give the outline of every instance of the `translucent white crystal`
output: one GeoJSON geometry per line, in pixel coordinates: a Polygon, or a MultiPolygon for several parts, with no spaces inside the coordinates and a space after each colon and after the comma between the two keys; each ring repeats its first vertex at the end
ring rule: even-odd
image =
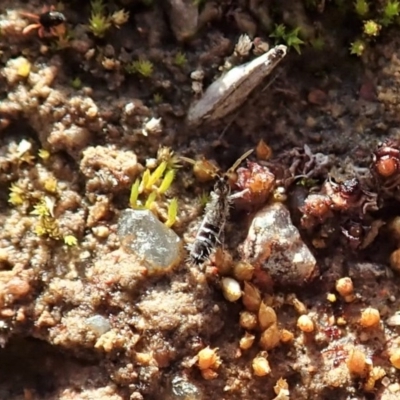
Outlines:
{"type": "Polygon", "coordinates": [[[148,210],[141,210],[127,209],[121,213],[118,225],[118,233],[121,244],[126,251],[136,255],[141,260],[145,263],[149,273],[165,272],[180,262],[182,255],[182,249],[181,240],[177,234],[158,220],[154,214],[148,210]]]}

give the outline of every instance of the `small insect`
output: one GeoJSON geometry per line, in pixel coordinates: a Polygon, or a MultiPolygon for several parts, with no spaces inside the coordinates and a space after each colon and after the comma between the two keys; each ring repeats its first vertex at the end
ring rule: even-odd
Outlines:
{"type": "Polygon", "coordinates": [[[229,211],[232,200],[243,195],[247,190],[245,190],[231,195],[231,187],[229,181],[230,175],[232,175],[241,162],[251,154],[254,150],[249,150],[239,158],[229,170],[223,175],[216,175],[217,179],[213,189],[210,195],[210,200],[207,204],[202,222],[197,232],[194,243],[190,247],[190,253],[189,258],[191,263],[195,265],[200,265],[205,262],[217,245],[221,243],[221,239],[227,219],[229,216],[229,211]]]}
{"type": "Polygon", "coordinates": [[[23,12],[20,12],[21,15],[35,21],[35,23],[29,25],[23,29],[22,33],[25,35],[33,30],[38,29],[38,35],[41,39],[46,36],[62,36],[65,32],[65,27],[66,17],[61,12],[55,11],[53,6],[48,9],[44,8],[41,14],[35,14],[23,12]]]}

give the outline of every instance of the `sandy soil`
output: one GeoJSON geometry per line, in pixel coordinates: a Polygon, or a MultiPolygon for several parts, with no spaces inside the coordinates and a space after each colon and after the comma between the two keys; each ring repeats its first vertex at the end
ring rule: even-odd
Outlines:
{"type": "MultiPolygon", "coordinates": [[[[144,262],[125,250],[116,231],[120,212],[129,207],[130,188],[136,179],[159,164],[158,147],[169,146],[176,155],[215,160],[225,172],[241,154],[264,140],[273,151],[272,163],[288,169],[293,159],[287,153],[308,144],[313,153],[330,155],[329,167],[315,175],[318,191],[328,177],[345,180],[369,167],[376,144],[388,137],[399,140],[400,97],[399,93],[400,39],[398,28],[387,29],[361,58],[349,55],[348,46],[358,27],[339,30],[334,27],[347,20],[333,7],[319,15],[298,13],[296,21],[313,31],[312,17],[329,39],[323,51],[307,46],[300,56],[292,49],[270,79],[262,82],[240,109],[223,120],[193,129],[184,121],[189,105],[202,94],[193,92],[192,71],[204,70],[203,88],[216,78],[227,59],[244,62],[254,56],[236,60],[231,57],[240,33],[254,34],[273,45],[261,27],[272,13],[260,8],[257,20],[255,2],[226,2],[216,9],[210,6],[198,16],[194,3],[164,2],[171,7],[126,1],[109,5],[110,14],[124,6],[130,13],[129,20],[118,29],[112,25],[103,38],[95,37],[87,27],[91,5],[73,1],[63,4],[70,37],[64,41],[21,32],[31,21],[19,12],[41,12],[42,3],[4,0],[0,6],[0,128],[0,399],[16,400],[51,399],[171,400],[352,399],[396,399],[400,397],[399,284],[397,191],[360,221],[370,234],[365,247],[345,239],[341,229],[355,218],[348,208],[336,211],[335,217],[305,228],[298,203],[311,193],[291,184],[285,203],[301,236],[297,237],[316,259],[309,276],[287,285],[284,278],[268,274],[259,262],[244,278],[235,268],[246,255],[246,237],[255,212],[268,202],[233,211],[224,236],[225,253],[210,257],[205,270],[188,264],[186,253],[172,271],[152,273],[144,262]],[[223,294],[221,276],[235,277],[244,293],[239,301],[228,302],[223,294]],[[150,77],[127,72],[132,62],[144,58],[152,61],[154,70],[150,77]],[[209,346],[219,358],[202,370],[201,350],[209,346]],[[276,321],[264,325],[260,304],[275,309],[276,321]],[[342,277],[350,277],[355,288],[344,295],[336,285],[342,277]],[[257,375],[254,359],[267,359],[271,370],[257,375]],[[303,314],[313,323],[310,331],[297,320],[303,314]],[[241,338],[254,335],[254,343],[245,349],[241,338]],[[274,388],[281,377],[287,382],[287,389],[274,388]],[[177,53],[185,54],[186,61],[177,66],[177,53]],[[256,290],[246,294],[246,285],[256,290]]],[[[164,222],[170,198],[179,198],[178,218],[172,229],[186,242],[193,241],[203,211],[197,197],[212,190],[213,181],[203,183],[187,164],[178,170],[172,188],[155,203],[157,215],[164,222]]],[[[296,253],[290,240],[279,251],[296,253]]],[[[275,12],[282,17],[288,4],[282,3],[275,12]]],[[[264,251],[256,248],[257,258],[265,260],[264,251]]],[[[374,184],[367,189],[382,194],[374,184]]],[[[270,163],[257,159],[265,167],[270,163]]]]}

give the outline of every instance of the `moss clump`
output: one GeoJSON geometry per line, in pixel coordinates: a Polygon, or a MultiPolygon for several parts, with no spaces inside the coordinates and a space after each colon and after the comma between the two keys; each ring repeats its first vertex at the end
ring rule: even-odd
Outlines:
{"type": "Polygon", "coordinates": [[[59,240],[61,237],[58,223],[54,216],[55,199],[45,196],[35,205],[31,215],[34,215],[38,217],[38,221],[33,231],[39,236],[47,236],[53,239],[59,240]]]}
{"type": "Polygon", "coordinates": [[[185,54],[181,52],[179,52],[175,55],[174,60],[174,64],[179,67],[181,67],[185,66],[187,62],[187,58],[185,54]]]}
{"type": "Polygon", "coordinates": [[[89,28],[93,35],[100,38],[103,38],[108,30],[113,26],[120,28],[120,26],[127,22],[129,18],[129,12],[125,11],[124,9],[118,10],[111,14],[107,13],[106,7],[103,0],[91,0],[91,16],[89,20],[89,28]]]}
{"type": "Polygon", "coordinates": [[[26,195],[25,190],[20,187],[15,183],[14,183],[12,184],[11,184],[8,202],[14,206],[19,206],[23,204],[27,199],[26,195]]]}
{"type": "Polygon", "coordinates": [[[373,2],[366,0],[356,0],[353,4],[355,14],[362,20],[362,36],[351,44],[350,49],[350,53],[359,56],[361,56],[369,43],[377,37],[378,37],[381,32],[383,27],[387,27],[394,24],[398,21],[400,13],[400,2],[396,0],[389,0],[382,2],[373,2]]]}
{"type": "Polygon", "coordinates": [[[290,49],[291,46],[298,54],[301,54],[300,46],[306,43],[299,37],[300,31],[300,26],[294,29],[287,32],[287,28],[284,24],[280,24],[276,25],[274,30],[269,36],[275,39],[276,44],[282,43],[287,45],[290,49]]]}
{"type": "Polygon", "coordinates": [[[126,72],[129,74],[137,74],[143,77],[147,78],[151,77],[154,71],[154,66],[152,62],[148,60],[144,59],[140,59],[132,62],[125,67],[126,72]]]}
{"type": "Polygon", "coordinates": [[[66,235],[63,239],[65,244],[70,247],[75,246],[77,245],[78,241],[76,237],[72,235],[66,235]]]}
{"type": "MultiPolygon", "coordinates": [[[[170,188],[176,176],[176,164],[167,162],[169,160],[162,160],[154,171],[152,173],[148,168],[144,172],[141,179],[137,179],[132,186],[131,189],[129,202],[131,207],[135,209],[149,209],[158,215],[158,203],[170,188]]],[[[171,227],[175,222],[177,217],[178,204],[176,199],[170,201],[168,206],[166,222],[167,227],[171,227]]],[[[169,154],[174,153],[170,151],[169,154]]]]}

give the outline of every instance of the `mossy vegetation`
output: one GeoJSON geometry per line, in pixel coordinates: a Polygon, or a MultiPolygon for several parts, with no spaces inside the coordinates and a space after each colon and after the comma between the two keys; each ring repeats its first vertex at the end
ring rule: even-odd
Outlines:
{"type": "MultiPolygon", "coordinates": [[[[164,196],[171,186],[175,178],[177,169],[179,166],[177,159],[169,148],[161,148],[158,153],[158,159],[159,165],[153,171],[146,169],[141,178],[135,181],[131,188],[129,202],[130,206],[135,209],[148,209],[152,211],[157,215],[157,209],[160,203],[165,200],[164,196]]],[[[167,209],[167,218],[165,223],[169,228],[176,222],[178,210],[178,200],[175,198],[169,201],[167,209]]]]}

